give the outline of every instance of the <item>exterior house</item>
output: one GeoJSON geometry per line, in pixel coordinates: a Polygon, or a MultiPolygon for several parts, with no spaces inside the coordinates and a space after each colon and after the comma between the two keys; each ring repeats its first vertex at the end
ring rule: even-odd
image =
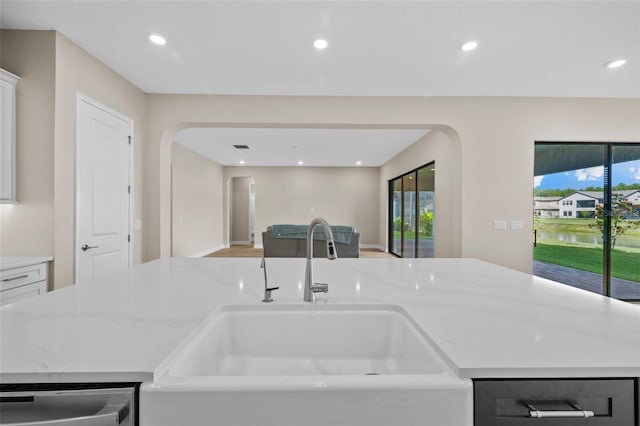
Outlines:
{"type": "MultiPolygon", "coordinates": [[[[557,217],[564,218],[590,218],[595,216],[596,206],[604,203],[604,193],[601,191],[578,191],[558,200],[559,214],[557,217]]],[[[618,194],[622,199],[626,199],[631,202],[634,206],[640,206],[640,190],[620,190],[613,193],[618,194]]],[[[637,218],[637,215],[632,213],[630,219],[637,218]]],[[[533,211],[537,211],[535,205],[533,211]]],[[[541,198],[545,197],[537,197],[536,199],[541,198]]],[[[552,217],[550,216],[541,216],[544,217],[552,217]]]]}
{"type": "Polygon", "coordinates": [[[603,192],[583,191],[578,191],[559,200],[559,218],[586,218],[595,216],[596,206],[598,204],[602,204],[604,199],[603,196],[603,192]]]}
{"type": "Polygon", "coordinates": [[[559,202],[563,197],[534,197],[534,215],[538,217],[545,218],[559,218],[559,202]]]}
{"type": "Polygon", "coordinates": [[[624,195],[625,198],[631,202],[631,204],[635,205],[636,206],[640,206],[640,190],[632,190],[630,191],[621,191],[624,192],[628,192],[628,194],[624,195]]]}
{"type": "Polygon", "coordinates": [[[621,193],[625,199],[629,201],[633,206],[633,210],[626,215],[626,219],[636,220],[640,220],[640,190],[636,189],[637,190],[615,191],[615,193],[621,193]]]}

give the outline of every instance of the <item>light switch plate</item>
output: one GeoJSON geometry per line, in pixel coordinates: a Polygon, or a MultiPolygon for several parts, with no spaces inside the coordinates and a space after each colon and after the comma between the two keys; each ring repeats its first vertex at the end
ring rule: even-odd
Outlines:
{"type": "Polygon", "coordinates": [[[523,228],[523,221],[521,220],[511,220],[510,224],[510,228],[513,230],[522,230],[523,228]]]}

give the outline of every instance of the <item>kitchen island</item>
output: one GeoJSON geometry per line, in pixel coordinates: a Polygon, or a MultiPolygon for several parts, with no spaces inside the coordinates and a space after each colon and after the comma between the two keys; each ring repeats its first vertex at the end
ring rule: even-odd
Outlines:
{"type": "MultiPolygon", "coordinates": [[[[479,379],[640,378],[640,308],[635,306],[474,259],[338,259],[332,262],[317,258],[314,262],[316,280],[329,283],[329,293],[317,295],[317,305],[391,304],[402,307],[424,332],[454,375],[462,380],[479,379]]],[[[36,298],[4,307],[0,312],[0,381],[4,384],[36,383],[143,382],[151,384],[159,380],[161,363],[214,311],[226,305],[263,305],[264,279],[259,259],[215,258],[206,259],[172,258],[153,261],[101,280],[58,290],[36,298]]],[[[305,259],[267,259],[270,286],[279,286],[271,306],[302,304],[305,259]]]]}

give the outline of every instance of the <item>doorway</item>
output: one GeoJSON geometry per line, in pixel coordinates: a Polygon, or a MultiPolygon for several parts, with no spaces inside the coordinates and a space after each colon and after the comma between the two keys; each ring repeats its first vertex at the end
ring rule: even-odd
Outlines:
{"type": "Polygon", "coordinates": [[[389,251],[399,257],[422,258],[434,257],[435,247],[434,231],[435,209],[435,161],[389,181],[389,251]]]}
{"type": "Polygon", "coordinates": [[[231,189],[230,230],[230,245],[252,245],[255,241],[255,179],[252,177],[232,177],[230,185],[231,189]]]}
{"type": "Polygon", "coordinates": [[[75,253],[75,284],[83,283],[131,267],[131,205],[131,179],[133,120],[84,96],[78,96],[77,102],[76,141],[76,230],[75,253]]]}
{"type": "Polygon", "coordinates": [[[538,142],[535,146],[534,185],[534,274],[593,292],[625,300],[640,300],[640,201],[640,143],[566,143],[538,142]]]}

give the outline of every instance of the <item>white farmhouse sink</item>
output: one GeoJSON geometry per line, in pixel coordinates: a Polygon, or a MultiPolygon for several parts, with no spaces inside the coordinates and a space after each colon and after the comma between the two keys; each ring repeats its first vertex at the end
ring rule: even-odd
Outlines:
{"type": "Polygon", "coordinates": [[[140,426],[197,425],[309,425],[369,425],[373,424],[463,426],[472,425],[472,386],[470,381],[458,379],[432,347],[426,334],[401,307],[390,305],[303,305],[226,306],[213,313],[164,363],[156,373],[156,382],[142,385],[140,397],[140,426]]]}
{"type": "Polygon", "coordinates": [[[229,376],[277,376],[417,374],[437,374],[443,372],[443,366],[423,336],[403,311],[394,306],[327,306],[310,308],[298,305],[282,307],[226,307],[213,316],[177,357],[166,374],[175,377],[229,376]]]}

